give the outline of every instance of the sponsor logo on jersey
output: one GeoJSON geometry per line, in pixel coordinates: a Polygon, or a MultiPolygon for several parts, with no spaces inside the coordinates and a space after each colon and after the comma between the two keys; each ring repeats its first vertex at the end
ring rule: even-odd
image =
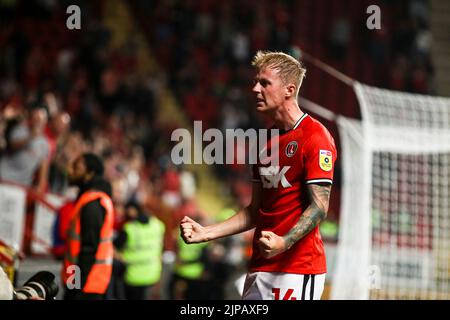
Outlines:
{"type": "Polygon", "coordinates": [[[332,155],[331,151],[325,150],[319,150],[319,165],[321,169],[328,172],[332,170],[332,155]]]}
{"type": "Polygon", "coordinates": [[[292,157],[295,153],[297,151],[298,145],[296,141],[293,141],[289,142],[285,150],[285,153],[287,157],[292,157]]]}
{"type": "Polygon", "coordinates": [[[290,169],[290,166],[285,166],[281,168],[278,166],[272,166],[268,167],[259,167],[259,170],[261,178],[263,188],[267,189],[274,188],[278,188],[281,181],[282,188],[287,188],[292,186],[288,181],[285,176],[286,172],[290,169]]]}

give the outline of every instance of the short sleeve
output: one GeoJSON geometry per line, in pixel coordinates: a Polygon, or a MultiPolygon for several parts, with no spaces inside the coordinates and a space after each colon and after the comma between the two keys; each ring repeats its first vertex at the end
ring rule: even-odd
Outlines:
{"type": "Polygon", "coordinates": [[[48,158],[50,150],[48,142],[43,136],[42,136],[35,138],[31,143],[31,147],[33,151],[33,152],[37,157],[38,161],[40,162],[48,158]]]}
{"type": "Polygon", "coordinates": [[[19,125],[12,130],[10,140],[14,142],[26,139],[30,136],[30,133],[28,128],[22,125],[19,125]]]}
{"type": "Polygon", "coordinates": [[[303,161],[305,172],[305,184],[318,183],[333,183],[333,178],[335,163],[337,156],[334,140],[328,132],[318,132],[313,135],[305,144],[303,148],[303,161]]]}

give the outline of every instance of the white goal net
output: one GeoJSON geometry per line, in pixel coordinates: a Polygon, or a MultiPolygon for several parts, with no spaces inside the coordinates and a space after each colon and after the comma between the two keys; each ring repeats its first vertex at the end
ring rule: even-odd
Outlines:
{"type": "Polygon", "coordinates": [[[362,113],[362,121],[337,118],[342,145],[343,183],[339,240],[331,294],[331,299],[450,299],[450,99],[391,91],[367,86],[356,83],[355,89],[362,113]]]}

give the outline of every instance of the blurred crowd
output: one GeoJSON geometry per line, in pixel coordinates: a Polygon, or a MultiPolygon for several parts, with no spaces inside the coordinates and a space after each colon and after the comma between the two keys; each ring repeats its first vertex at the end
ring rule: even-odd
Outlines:
{"type": "Polygon", "coordinates": [[[431,56],[432,34],[430,28],[431,6],[430,1],[426,0],[409,0],[407,1],[396,1],[392,3],[384,0],[382,10],[386,7],[391,8],[382,12],[382,14],[388,13],[388,19],[382,19],[381,29],[371,32],[367,30],[365,34],[366,38],[366,49],[373,62],[377,66],[389,66],[386,71],[387,74],[381,76],[382,86],[393,90],[404,91],[423,94],[433,94],[433,68],[431,60],[431,56]]]}
{"type": "MultiPolygon", "coordinates": [[[[104,159],[106,178],[112,183],[118,235],[127,219],[127,206],[137,203],[141,211],[158,217],[166,226],[164,249],[171,252],[182,250],[177,231],[178,221],[185,215],[207,220],[211,216],[201,211],[196,202],[197,180],[194,174],[182,166],[175,167],[170,160],[170,134],[177,124],[162,125],[155,119],[162,106],[158,105],[158,87],[165,85],[165,79],[190,120],[203,120],[203,128],[235,129],[258,128],[269,125],[255,113],[251,87],[253,74],[250,63],[253,53],[261,49],[293,52],[291,48],[299,42],[292,13],[298,6],[295,1],[192,1],[128,1],[139,25],[145,33],[152,51],[165,77],[139,74],[135,46],[131,42],[118,49],[110,49],[111,32],[101,23],[104,1],[77,1],[83,8],[83,30],[68,31],[65,27],[67,1],[0,1],[0,179],[27,185],[38,194],[53,192],[69,198],[74,196],[67,183],[67,167],[83,152],[94,152],[104,159]]],[[[348,59],[354,33],[361,33],[366,40],[358,51],[368,53],[374,67],[388,64],[390,68],[380,68],[377,85],[398,90],[427,93],[431,90],[432,67],[430,61],[429,4],[424,0],[396,1],[381,1],[383,12],[388,13],[390,22],[377,31],[371,32],[364,28],[355,32],[355,22],[346,16],[333,21],[328,42],[323,43],[333,60],[348,59]]],[[[214,279],[216,286],[222,287],[234,269],[239,268],[249,253],[242,250],[242,243],[218,242],[191,254],[202,263],[202,271],[192,278],[174,271],[174,278],[170,281],[171,297],[204,295],[205,281],[214,279]]],[[[219,178],[228,186],[235,201],[233,208],[247,204],[251,196],[250,170],[244,165],[224,165],[214,167],[219,178]]],[[[330,227],[329,239],[336,239],[336,228],[330,227]]],[[[174,261],[180,261],[181,253],[174,261]]]]}
{"type": "MultiPolygon", "coordinates": [[[[147,34],[156,58],[168,77],[170,86],[190,120],[201,120],[204,128],[217,128],[223,132],[227,129],[243,129],[268,127],[265,119],[257,115],[254,106],[254,98],[250,88],[253,81],[253,71],[250,65],[250,61],[254,53],[260,49],[273,49],[285,51],[289,49],[288,8],[286,1],[273,2],[263,1],[227,1],[219,2],[204,0],[200,1],[133,1],[132,6],[140,24],[147,34]]],[[[237,198],[240,205],[247,205],[251,196],[250,171],[246,165],[228,164],[214,167],[216,173],[230,188],[233,195],[237,198]]],[[[249,148],[250,146],[239,145],[234,148],[249,148]]]]}
{"type": "MultiPolygon", "coordinates": [[[[80,6],[89,9],[83,17],[83,31],[69,31],[64,28],[66,16],[64,3],[37,1],[9,1],[0,3],[2,13],[10,12],[9,19],[1,19],[0,38],[0,103],[1,109],[0,124],[1,132],[0,179],[26,186],[42,197],[47,191],[64,196],[69,202],[76,193],[68,186],[67,171],[72,162],[83,152],[93,152],[103,157],[105,168],[105,176],[112,184],[116,218],[115,227],[118,235],[128,219],[126,206],[135,202],[146,214],[157,216],[166,226],[164,249],[169,252],[178,250],[178,221],[185,215],[207,219],[207,214],[201,211],[196,203],[197,179],[192,173],[181,166],[175,167],[170,160],[170,134],[176,124],[164,126],[157,122],[156,114],[157,110],[155,93],[158,79],[137,75],[135,51],[128,46],[115,50],[109,49],[110,31],[101,25],[102,1],[95,2],[83,1],[80,6]]],[[[60,239],[65,237],[55,228],[55,256],[62,256],[60,239]]],[[[214,249],[211,257],[223,256],[225,252],[214,249]]],[[[198,259],[210,256],[203,253],[198,259]]]]}

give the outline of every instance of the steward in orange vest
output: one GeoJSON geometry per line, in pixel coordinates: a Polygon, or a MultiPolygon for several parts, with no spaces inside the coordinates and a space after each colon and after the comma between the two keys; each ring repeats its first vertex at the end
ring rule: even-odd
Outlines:
{"type": "Polygon", "coordinates": [[[113,254],[113,246],[112,242],[114,218],[113,205],[111,198],[111,185],[102,178],[103,172],[103,165],[101,159],[94,154],[86,153],[76,159],[69,173],[69,182],[79,187],[80,191],[71,216],[70,225],[66,237],[65,257],[62,273],[62,278],[65,289],[64,299],[71,300],[86,300],[103,299],[111,278],[113,254]]]}

